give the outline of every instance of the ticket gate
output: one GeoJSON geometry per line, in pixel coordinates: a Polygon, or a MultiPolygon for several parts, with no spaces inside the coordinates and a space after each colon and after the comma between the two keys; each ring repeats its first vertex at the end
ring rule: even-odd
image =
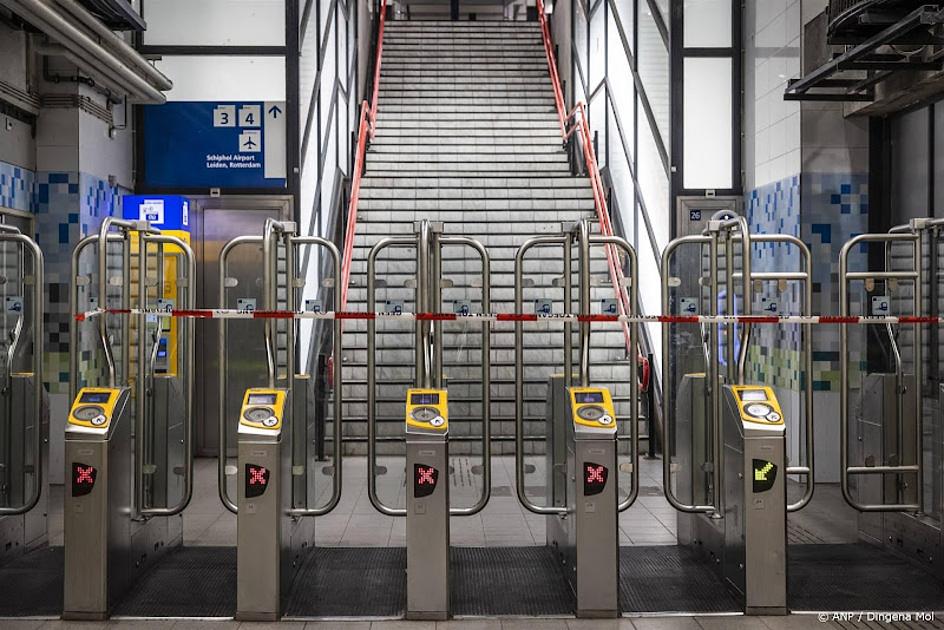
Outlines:
{"type": "MultiPolygon", "coordinates": [[[[225,447],[219,450],[219,489],[224,505],[237,514],[236,619],[254,621],[279,620],[292,583],[314,547],[315,518],[333,510],[340,500],[342,477],[341,396],[334,397],[334,465],[332,495],[323,506],[309,506],[315,487],[313,456],[310,447],[314,433],[313,393],[309,375],[297,371],[297,319],[265,318],[266,377],[260,384],[245,391],[237,422],[237,501],[229,498],[225,447]]],[[[306,284],[298,275],[297,265],[302,247],[318,247],[327,251],[333,263],[331,285],[341,277],[339,251],[329,240],[296,235],[295,223],[268,219],[262,236],[240,236],[225,245],[220,256],[220,305],[227,305],[227,289],[238,288],[238,283],[227,275],[227,259],[238,245],[262,245],[264,311],[298,311],[306,284]]],[[[225,319],[220,322],[220,445],[227,445],[230,418],[226,418],[227,384],[227,328],[225,319]]],[[[333,320],[334,383],[341,384],[341,319],[333,320]]],[[[334,311],[340,309],[340,290],[334,292],[334,311]]],[[[236,301],[248,310],[256,310],[245,299],[236,301]]],[[[310,299],[303,312],[317,309],[310,299]]]]}
{"type": "Polygon", "coordinates": [[[192,420],[194,359],[192,319],[178,328],[167,314],[173,307],[194,308],[195,255],[186,241],[151,228],[147,222],[106,217],[98,233],[80,240],[72,254],[71,312],[117,308],[117,314],[99,312],[86,323],[73,321],[70,331],[70,391],[73,402],[65,426],[66,487],[64,501],[64,619],[105,619],[118,600],[148,569],[182,542],[181,514],[191,500],[193,485],[192,420]],[[82,258],[83,251],[93,249],[96,264],[90,271],[82,258]],[[90,344],[83,332],[93,326],[98,339],[90,344]],[[118,319],[120,345],[116,348],[112,319],[118,319]],[[87,349],[93,357],[92,362],[81,357],[87,349]],[[130,314],[133,303],[138,314],[130,314]]]}
{"type": "MultiPolygon", "coordinates": [[[[774,390],[763,382],[751,382],[750,325],[680,323],[663,325],[663,434],[666,454],[663,459],[664,492],[668,501],[678,512],[678,544],[695,549],[712,563],[723,580],[741,595],[746,614],[785,614],[787,610],[787,512],[800,510],[808,504],[813,494],[813,407],[811,378],[806,377],[803,395],[805,423],[788,418],[774,390]],[[788,463],[786,440],[788,427],[805,435],[795,456],[803,463],[788,463]],[[788,506],[786,488],[788,475],[804,479],[802,496],[788,506]],[[695,334],[683,327],[699,326],[695,334]]],[[[703,234],[680,237],[667,245],[662,260],[662,310],[666,315],[751,315],[756,307],[762,308],[765,315],[787,314],[785,302],[793,302],[800,315],[811,315],[811,254],[803,242],[794,236],[778,234],[750,234],[746,220],[724,211],[713,216],[703,234]],[[751,262],[753,244],[772,244],[798,251],[799,270],[753,269],[751,262]]],[[[811,338],[806,330],[800,352],[805,373],[812,374],[811,338]]]]}
{"type": "MultiPolygon", "coordinates": [[[[479,499],[472,506],[454,507],[449,503],[449,423],[448,392],[442,354],[443,319],[419,317],[415,327],[415,384],[407,390],[404,420],[407,483],[405,507],[391,506],[380,498],[377,488],[377,402],[376,323],[374,319],[367,320],[368,495],[372,504],[382,514],[406,518],[407,619],[445,620],[450,614],[449,516],[469,516],[479,513],[488,502],[491,483],[490,430],[490,331],[488,322],[481,323],[482,363],[482,459],[483,487],[479,499]]],[[[472,238],[442,235],[442,224],[424,220],[416,223],[416,233],[411,236],[382,239],[373,246],[368,256],[367,287],[368,313],[375,313],[377,280],[376,265],[378,256],[387,249],[414,248],[416,261],[415,304],[417,313],[437,313],[443,310],[442,248],[448,246],[465,246],[476,252],[482,261],[482,310],[490,313],[490,261],[485,246],[472,238]]]]}
{"type": "MultiPolygon", "coordinates": [[[[579,324],[579,370],[575,376],[573,366],[572,323],[564,323],[564,374],[550,377],[547,425],[547,505],[537,505],[525,492],[524,429],[524,333],[522,321],[517,321],[515,329],[516,365],[516,484],[518,500],[528,511],[547,516],[547,545],[555,550],[558,562],[576,598],[577,617],[615,617],[619,615],[619,553],[618,514],[631,506],[638,495],[638,387],[631,386],[630,444],[632,473],[632,485],[628,496],[621,501],[618,488],[617,421],[610,390],[590,383],[590,320],[584,317],[579,324]]],[[[517,252],[515,267],[515,305],[517,313],[523,313],[524,263],[527,252],[535,247],[560,247],[563,251],[564,311],[569,311],[572,304],[572,256],[575,243],[579,252],[579,312],[586,317],[590,312],[590,252],[592,246],[604,246],[607,255],[619,260],[618,252],[626,257],[629,266],[628,291],[618,286],[622,312],[637,314],[638,267],[634,248],[621,237],[591,235],[589,221],[584,220],[559,235],[538,236],[526,241],[517,252]]],[[[638,331],[636,323],[629,327],[630,348],[637,348],[638,331]]]]}
{"type": "MultiPolygon", "coordinates": [[[[941,520],[944,507],[942,433],[939,360],[941,347],[940,327],[916,324],[874,325],[851,328],[843,326],[840,333],[840,427],[840,484],[845,501],[858,512],[859,536],[909,560],[944,578],[944,564],[941,520]]],[[[944,260],[941,235],[944,219],[915,219],[886,233],[856,235],[845,244],[840,255],[840,315],[904,316],[939,315],[941,311],[941,265],[944,260]],[[866,269],[856,258],[868,247],[866,269]]]]}
{"type": "Polygon", "coordinates": [[[0,566],[41,545],[47,540],[48,493],[45,484],[48,462],[48,408],[43,382],[43,283],[44,274],[43,255],[35,241],[12,225],[0,224],[0,266],[2,277],[3,312],[0,318],[4,339],[0,348],[3,358],[0,368],[0,566]]]}

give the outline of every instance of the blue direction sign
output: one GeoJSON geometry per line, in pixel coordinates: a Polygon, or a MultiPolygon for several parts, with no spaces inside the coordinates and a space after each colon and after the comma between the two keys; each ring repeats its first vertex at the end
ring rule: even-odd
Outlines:
{"type": "Polygon", "coordinates": [[[286,186],[285,102],[170,102],[163,105],[145,106],[143,119],[144,143],[144,179],[146,185],[156,187],[207,187],[230,188],[261,187],[282,188],[286,186]]]}

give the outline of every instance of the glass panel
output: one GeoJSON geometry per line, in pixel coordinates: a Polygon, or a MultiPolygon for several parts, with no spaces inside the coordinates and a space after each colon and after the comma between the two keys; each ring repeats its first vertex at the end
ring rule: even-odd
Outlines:
{"type": "Polygon", "coordinates": [[[606,67],[605,49],[606,43],[606,15],[608,11],[608,6],[600,6],[593,15],[590,24],[590,54],[588,88],[593,91],[605,75],[606,67]]]}
{"type": "Polygon", "coordinates": [[[147,23],[147,29],[143,34],[143,42],[147,45],[221,45],[282,46],[285,42],[284,0],[151,0],[147,0],[143,5],[143,16],[147,23]]]}
{"type": "Polygon", "coordinates": [[[174,82],[174,88],[167,93],[168,101],[211,101],[266,100],[279,101],[285,99],[285,63],[283,57],[213,56],[165,56],[154,64],[174,82]]]}
{"type": "Polygon", "coordinates": [[[574,13],[574,47],[576,51],[575,60],[577,67],[574,76],[574,84],[577,89],[577,100],[584,100],[582,88],[582,82],[586,82],[588,78],[587,48],[588,36],[588,26],[585,15],[582,10],[579,0],[577,8],[574,13]]]}
{"type": "Polygon", "coordinates": [[[732,43],[732,13],[731,0],[686,0],[684,4],[684,47],[730,47],[732,43]]]}
{"type": "Polygon", "coordinates": [[[669,196],[669,185],[664,166],[654,141],[649,126],[643,122],[639,127],[639,137],[638,174],[641,190],[649,216],[652,221],[657,244],[661,251],[668,242],[670,229],[669,196]]]}
{"type": "MultiPolygon", "coordinates": [[[[612,105],[608,105],[607,110],[609,132],[611,136],[610,154],[608,163],[608,167],[613,186],[612,192],[615,202],[614,207],[610,208],[611,213],[618,213],[623,230],[622,235],[639,249],[639,245],[636,240],[636,215],[635,208],[636,204],[635,191],[631,173],[628,155],[624,151],[618,135],[616,117],[612,105]]],[[[628,149],[633,149],[630,143],[628,149]]],[[[631,136],[627,140],[631,143],[631,136]]]]}
{"type": "Polygon", "coordinates": [[[730,58],[685,58],[684,63],[684,105],[683,109],[684,147],[684,187],[691,189],[719,189],[732,187],[732,161],[733,157],[732,124],[732,64],[730,58]]]}
{"type": "Polygon", "coordinates": [[[640,6],[639,37],[637,59],[639,74],[659,128],[660,135],[664,139],[669,138],[669,54],[651,15],[645,7],[640,6]]]}

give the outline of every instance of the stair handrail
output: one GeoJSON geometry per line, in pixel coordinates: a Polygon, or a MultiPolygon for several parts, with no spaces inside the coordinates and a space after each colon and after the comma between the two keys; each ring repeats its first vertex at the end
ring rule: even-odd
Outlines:
{"type": "Polygon", "coordinates": [[[369,99],[362,100],[358,125],[358,132],[350,198],[343,247],[342,269],[340,283],[341,298],[340,307],[342,311],[346,310],[353,257],[353,252],[359,202],[359,195],[368,145],[375,136],[378,107],[384,33],[387,9],[387,0],[380,0],[373,82],[369,99]]]}
{"type": "MultiPolygon", "coordinates": [[[[586,111],[587,107],[583,101],[579,101],[571,111],[567,113],[557,66],[553,42],[543,0],[536,0],[536,5],[548,67],[553,89],[555,104],[561,131],[562,140],[565,144],[574,134],[579,133],[582,139],[584,160],[593,193],[596,213],[602,236],[615,236],[611,222],[603,183],[596,157],[586,111]]],[[[606,253],[610,277],[617,299],[618,308],[620,315],[629,315],[629,296],[626,290],[624,275],[617,251],[612,245],[606,245],[606,253]]],[[[631,337],[628,324],[623,323],[622,328],[625,340],[627,352],[631,357],[634,353],[642,370],[640,381],[640,389],[647,390],[650,384],[651,370],[648,359],[632,346],[631,337]]],[[[637,291],[638,287],[631,287],[631,291],[637,291]]]]}

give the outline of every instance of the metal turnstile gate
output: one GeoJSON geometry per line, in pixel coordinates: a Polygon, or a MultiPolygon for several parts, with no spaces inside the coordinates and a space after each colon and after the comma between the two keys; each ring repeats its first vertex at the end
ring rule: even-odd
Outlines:
{"type": "MultiPolygon", "coordinates": [[[[850,328],[842,325],[840,341],[840,460],[840,483],[844,500],[857,511],[860,538],[881,545],[944,578],[944,565],[941,521],[944,509],[944,492],[941,401],[939,360],[941,348],[940,328],[916,322],[850,328]]],[[[844,244],[840,257],[840,315],[847,316],[855,310],[864,315],[916,317],[941,314],[941,266],[944,262],[943,219],[915,219],[884,234],[859,234],[844,244]],[[864,270],[856,257],[866,258],[864,270]]]]}
{"type": "MultiPolygon", "coordinates": [[[[774,390],[762,382],[751,385],[748,379],[750,324],[710,324],[694,334],[674,328],[698,324],[684,323],[663,325],[664,493],[669,502],[678,512],[678,544],[699,550],[717,569],[721,577],[743,597],[744,611],[749,614],[786,614],[787,606],[786,514],[806,507],[813,494],[813,409],[811,377],[807,376],[803,396],[805,421],[802,425],[788,418],[774,390]],[[802,465],[788,463],[786,441],[788,423],[806,434],[798,451],[802,465]],[[786,477],[801,476],[805,483],[801,498],[787,505],[786,477]]],[[[811,315],[811,254],[803,242],[794,236],[750,234],[745,218],[723,211],[713,216],[703,234],[680,237],[667,245],[662,262],[662,307],[664,315],[751,315],[756,307],[765,315],[783,315],[785,299],[798,304],[799,315],[811,315]],[[753,244],[797,249],[800,269],[753,271],[751,261],[753,244]],[[676,252],[693,245],[698,257],[688,257],[683,269],[676,252]],[[790,283],[799,284],[798,291],[789,293],[790,283]]],[[[804,332],[801,352],[803,369],[810,375],[812,360],[810,331],[804,332]]]]}
{"type": "Polygon", "coordinates": [[[13,226],[3,222],[0,226],[0,274],[2,278],[2,322],[3,340],[0,344],[0,431],[0,566],[41,545],[47,540],[48,491],[45,483],[48,461],[48,409],[43,382],[44,301],[43,296],[44,268],[43,255],[35,241],[13,226]]]}
{"type": "MultiPolygon", "coordinates": [[[[315,492],[314,449],[310,448],[315,431],[313,382],[309,374],[300,372],[297,357],[298,320],[294,318],[265,318],[266,377],[244,393],[237,423],[237,465],[234,471],[227,467],[225,448],[221,448],[218,460],[220,497],[226,507],[237,515],[236,619],[269,621],[281,618],[288,592],[314,546],[315,517],[329,513],[340,501],[342,480],[341,395],[334,398],[332,493],[324,505],[313,507],[309,505],[315,492]],[[237,479],[237,499],[231,500],[227,486],[227,476],[233,472],[237,479]]],[[[305,281],[297,275],[302,247],[320,247],[329,253],[333,278],[321,284],[334,286],[334,312],[340,309],[340,291],[334,283],[340,280],[340,255],[333,243],[319,237],[297,236],[295,223],[267,219],[262,236],[239,236],[225,245],[220,256],[220,305],[227,305],[227,289],[239,288],[237,280],[227,275],[227,259],[239,245],[261,246],[264,302],[259,310],[296,312],[303,302],[305,311],[321,310],[317,300],[304,300],[305,281]]],[[[220,321],[219,365],[220,445],[227,444],[231,418],[226,418],[227,384],[227,327],[225,319],[220,321]]],[[[332,330],[334,383],[338,388],[341,382],[341,319],[335,317],[332,330]]],[[[257,309],[253,299],[237,298],[237,307],[251,312],[257,309]]]]}
{"type": "Polygon", "coordinates": [[[195,255],[183,238],[160,233],[144,221],[130,221],[106,217],[97,233],[81,240],[72,253],[72,312],[93,311],[88,324],[95,326],[101,353],[105,382],[100,386],[78,386],[81,380],[95,380],[96,365],[79,361],[83,351],[82,323],[74,321],[70,330],[70,391],[73,402],[66,422],[65,445],[66,481],[64,508],[65,574],[63,618],[71,619],[101,619],[107,617],[115,603],[156,561],[182,543],[181,515],[193,493],[192,419],[193,391],[193,320],[189,320],[180,332],[170,324],[169,311],[177,307],[194,308],[195,255]],[[82,253],[93,246],[97,261],[91,273],[83,273],[82,253]],[[119,318],[121,346],[116,354],[110,318],[119,318]],[[134,301],[137,315],[129,313],[134,301]],[[117,313],[109,312],[117,300],[117,313]]]}
{"type": "Polygon", "coordinates": [[[415,351],[416,380],[407,393],[404,426],[406,446],[406,505],[402,508],[388,505],[379,497],[377,489],[377,413],[376,322],[372,318],[367,321],[368,435],[368,490],[371,503],[382,514],[406,518],[407,619],[447,619],[450,615],[449,516],[473,516],[484,508],[489,499],[491,482],[490,431],[490,330],[488,322],[482,322],[482,492],[476,504],[466,507],[451,507],[449,501],[449,425],[448,392],[442,354],[443,320],[428,314],[441,312],[443,283],[442,250],[444,246],[463,246],[473,249],[482,261],[482,310],[490,313],[490,262],[485,246],[472,238],[442,235],[442,223],[418,222],[414,236],[381,239],[369,252],[367,275],[367,311],[374,314],[376,307],[376,264],[379,253],[391,248],[410,248],[416,251],[415,304],[417,313],[415,351]]]}
{"type": "MultiPolygon", "coordinates": [[[[547,425],[547,494],[550,505],[538,505],[526,494],[524,451],[524,333],[522,321],[518,320],[515,327],[516,369],[516,485],[519,502],[531,512],[547,516],[547,544],[555,550],[560,566],[576,597],[576,616],[581,617],[616,617],[619,613],[619,539],[618,514],[631,506],[638,495],[638,387],[631,385],[630,441],[631,445],[632,487],[626,499],[619,500],[617,449],[617,418],[610,390],[590,383],[590,328],[591,245],[603,246],[608,256],[619,262],[618,251],[628,259],[627,287],[616,287],[623,302],[619,311],[637,314],[638,267],[634,248],[620,237],[591,235],[589,220],[584,220],[559,235],[535,237],[525,242],[516,253],[515,276],[515,307],[517,313],[523,313],[524,263],[526,253],[534,247],[560,247],[563,251],[563,283],[565,312],[572,308],[572,250],[575,242],[579,252],[579,371],[575,378],[573,366],[572,323],[564,323],[564,373],[550,378],[547,425]]],[[[637,324],[629,326],[629,346],[636,349],[638,336],[637,324]]]]}

